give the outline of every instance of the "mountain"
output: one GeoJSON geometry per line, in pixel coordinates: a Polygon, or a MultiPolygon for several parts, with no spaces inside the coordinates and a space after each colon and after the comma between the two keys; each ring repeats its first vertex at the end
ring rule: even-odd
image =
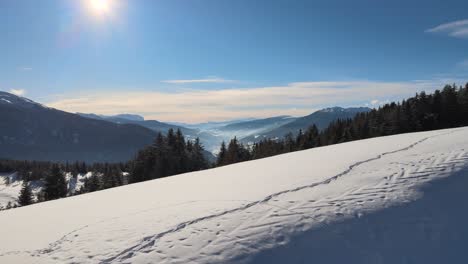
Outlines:
{"type": "Polygon", "coordinates": [[[111,116],[99,115],[94,114],[90,113],[77,113],[78,115],[89,118],[108,121],[119,124],[132,124],[142,126],[157,132],[166,133],[171,128],[175,130],[180,129],[184,134],[191,135],[196,135],[198,131],[190,129],[183,127],[162,122],[154,120],[146,120],[142,117],[138,115],[123,114],[111,116]]]}
{"type": "Polygon", "coordinates": [[[118,114],[120,115],[116,115],[113,117],[118,118],[125,119],[135,121],[144,121],[144,117],[140,116],[141,115],[127,114],[118,114]]]}
{"type": "Polygon", "coordinates": [[[189,128],[196,129],[203,131],[211,130],[220,128],[230,124],[249,121],[256,120],[255,118],[244,118],[242,119],[238,119],[223,121],[215,121],[200,123],[193,124],[176,122],[171,122],[169,123],[189,128]]]}
{"type": "Polygon", "coordinates": [[[155,137],[155,132],[141,126],[130,124],[118,124],[102,120],[92,119],[46,107],[28,99],[4,92],[0,92],[0,158],[27,160],[74,161],[78,160],[89,162],[109,162],[126,161],[132,158],[137,151],[152,142],[155,137]]]}
{"type": "Polygon", "coordinates": [[[205,158],[210,161],[214,161],[215,157],[210,153],[218,150],[221,143],[224,140],[214,134],[205,132],[198,129],[188,128],[172,123],[166,123],[154,120],[146,120],[142,117],[137,115],[130,115],[128,114],[111,116],[99,115],[94,114],[90,113],[76,113],[79,115],[85,117],[99,120],[103,120],[111,122],[118,124],[131,124],[141,126],[149,129],[156,132],[160,132],[166,134],[170,128],[175,130],[180,129],[184,135],[186,139],[194,140],[198,137],[202,143],[203,147],[209,152],[205,153],[205,158]]]}
{"type": "Polygon", "coordinates": [[[468,240],[468,209],[466,205],[468,180],[468,127],[383,137],[328,146],[202,171],[165,178],[33,205],[1,212],[0,263],[267,263],[465,263],[468,240]]]}
{"type": "Polygon", "coordinates": [[[94,119],[103,120],[115,119],[120,120],[139,121],[144,121],[144,117],[140,116],[141,115],[129,114],[121,114],[109,116],[103,115],[99,115],[91,113],[76,113],[79,115],[85,117],[94,119]]]}
{"type": "Polygon", "coordinates": [[[220,123],[216,126],[212,126],[211,128],[207,128],[200,130],[205,133],[214,136],[218,139],[217,146],[217,151],[222,141],[228,141],[235,137],[239,138],[243,138],[252,135],[269,131],[291,122],[295,120],[295,118],[288,116],[278,116],[269,118],[261,119],[245,120],[226,123],[220,123]]]}
{"type": "Polygon", "coordinates": [[[331,108],[326,108],[315,112],[307,116],[297,118],[292,121],[281,126],[264,133],[261,133],[247,137],[242,139],[243,142],[255,142],[265,138],[283,138],[286,134],[291,133],[295,135],[301,130],[305,130],[314,124],[318,127],[319,130],[326,128],[330,123],[336,120],[340,119],[344,119],[353,118],[357,114],[361,112],[367,112],[372,109],[366,107],[352,108],[333,107],[331,108]]]}
{"type": "Polygon", "coordinates": [[[209,122],[197,124],[179,124],[188,126],[198,131],[197,135],[206,148],[213,153],[218,153],[222,141],[229,142],[233,137],[242,138],[252,135],[269,131],[295,120],[295,117],[285,116],[274,117],[261,119],[256,119],[250,118],[233,120],[221,122],[209,122]]]}
{"type": "Polygon", "coordinates": [[[292,122],[296,120],[296,118],[289,116],[278,116],[274,117],[262,119],[258,119],[247,121],[233,123],[217,128],[221,131],[229,132],[234,133],[240,133],[236,136],[242,137],[242,134],[252,134],[258,132],[271,130],[284,125],[292,122]]]}

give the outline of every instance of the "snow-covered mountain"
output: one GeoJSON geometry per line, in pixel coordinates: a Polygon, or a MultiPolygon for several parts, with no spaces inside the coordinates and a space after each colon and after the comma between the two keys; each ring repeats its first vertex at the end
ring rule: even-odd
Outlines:
{"type": "Polygon", "coordinates": [[[0,212],[0,263],[286,263],[464,263],[466,259],[466,246],[468,242],[468,211],[465,203],[468,183],[468,127],[375,138],[322,147],[299,152],[146,182],[0,212]]]}
{"type": "Polygon", "coordinates": [[[1,91],[0,92],[0,105],[18,108],[22,108],[25,109],[37,107],[45,108],[44,106],[40,104],[26,98],[9,93],[1,91]]]}

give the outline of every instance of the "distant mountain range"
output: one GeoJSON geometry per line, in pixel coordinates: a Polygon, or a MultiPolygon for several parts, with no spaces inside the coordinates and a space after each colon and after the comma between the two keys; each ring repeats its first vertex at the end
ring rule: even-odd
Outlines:
{"type": "Polygon", "coordinates": [[[221,131],[247,131],[264,130],[268,130],[276,128],[292,122],[296,120],[297,118],[289,116],[277,116],[279,117],[274,117],[262,119],[258,119],[254,120],[228,124],[220,128],[221,131]]]}
{"type": "Polygon", "coordinates": [[[348,108],[334,107],[320,110],[306,116],[294,119],[292,121],[273,129],[259,133],[255,135],[251,135],[247,137],[242,138],[242,141],[246,143],[250,143],[259,141],[265,138],[283,138],[286,134],[291,133],[295,136],[301,130],[305,130],[314,124],[316,125],[319,130],[326,128],[330,123],[339,119],[344,119],[353,118],[357,113],[370,111],[371,109],[366,107],[352,108],[348,108]]]}
{"type": "Polygon", "coordinates": [[[175,130],[179,129],[187,136],[192,137],[196,136],[199,132],[198,130],[191,129],[184,127],[172,124],[165,123],[154,120],[145,120],[142,116],[129,114],[122,114],[118,115],[110,116],[91,114],[77,113],[79,115],[84,117],[93,119],[109,121],[118,124],[132,124],[141,126],[152,130],[157,132],[161,132],[165,134],[171,128],[175,130]]]}
{"type": "Polygon", "coordinates": [[[188,139],[195,140],[198,136],[206,149],[211,152],[219,148],[220,143],[223,139],[217,135],[205,132],[200,129],[194,128],[189,128],[178,125],[171,123],[166,123],[154,120],[146,120],[142,117],[138,115],[123,114],[119,115],[109,116],[92,114],[76,113],[79,115],[88,118],[112,122],[118,124],[129,124],[138,125],[149,129],[156,132],[160,132],[166,134],[170,128],[175,130],[180,129],[184,136],[188,139]]]}
{"type": "Polygon", "coordinates": [[[134,121],[144,121],[144,117],[140,116],[141,115],[129,114],[120,114],[111,116],[92,114],[93,113],[88,114],[84,113],[77,113],[77,114],[88,118],[105,120],[110,119],[115,119],[117,120],[122,119],[134,121]]]}
{"type": "MultiPolygon", "coordinates": [[[[358,112],[368,112],[370,108],[345,108],[337,107],[324,109],[303,117],[279,116],[261,119],[244,119],[221,122],[210,122],[198,124],[166,123],[154,120],[145,120],[142,116],[131,114],[124,114],[109,116],[79,113],[75,114],[53,109],[19,96],[4,92],[0,92],[0,158],[35,160],[66,161],[109,162],[127,161],[133,157],[137,151],[153,141],[157,132],[166,133],[170,129],[180,129],[188,140],[199,137],[206,150],[213,153],[217,152],[222,141],[227,141],[235,137],[248,144],[259,141],[264,138],[281,138],[288,133],[296,134],[300,129],[304,130],[314,124],[320,129],[325,128],[329,123],[338,119],[353,118],[358,112]]],[[[210,161],[215,158],[207,152],[206,156],[210,161]]]]}

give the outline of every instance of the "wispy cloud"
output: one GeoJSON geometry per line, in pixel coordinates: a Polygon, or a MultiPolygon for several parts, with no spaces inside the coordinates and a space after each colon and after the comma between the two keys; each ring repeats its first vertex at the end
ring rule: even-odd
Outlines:
{"type": "Polygon", "coordinates": [[[215,77],[207,77],[209,78],[195,79],[186,79],[172,80],[168,80],[162,81],[163,83],[174,84],[185,84],[204,83],[225,83],[234,82],[234,80],[228,80],[223,78],[215,77]]]}
{"type": "Polygon", "coordinates": [[[30,67],[20,67],[19,70],[24,71],[31,71],[34,69],[30,67]]]}
{"type": "Polygon", "coordinates": [[[26,93],[27,92],[23,89],[10,89],[9,92],[16,95],[21,96],[25,95],[26,93]]]}
{"type": "Polygon", "coordinates": [[[299,116],[308,114],[320,108],[338,105],[347,106],[364,105],[372,100],[379,102],[389,100],[399,100],[424,90],[429,92],[441,87],[446,83],[452,83],[454,80],[431,80],[427,81],[391,82],[361,81],[321,82],[309,82],[293,83],[283,86],[248,88],[244,89],[188,90],[173,91],[169,93],[152,91],[126,92],[83,92],[83,94],[66,95],[45,104],[49,106],[71,112],[90,112],[101,114],[133,113],[142,115],[149,119],[155,119],[165,121],[201,122],[211,120],[222,120],[249,117],[266,117],[278,115],[288,115],[299,116]]]}
{"type": "Polygon", "coordinates": [[[468,38],[468,19],[465,19],[439,25],[433,28],[428,29],[424,32],[431,33],[437,33],[446,34],[452,37],[463,38],[468,38]]]}

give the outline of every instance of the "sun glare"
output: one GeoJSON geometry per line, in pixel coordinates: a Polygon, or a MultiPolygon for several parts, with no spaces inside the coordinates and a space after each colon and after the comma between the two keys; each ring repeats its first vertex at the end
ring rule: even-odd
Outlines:
{"type": "Polygon", "coordinates": [[[98,15],[102,15],[108,13],[110,8],[110,0],[88,0],[88,3],[90,8],[93,12],[94,14],[98,15]]]}

